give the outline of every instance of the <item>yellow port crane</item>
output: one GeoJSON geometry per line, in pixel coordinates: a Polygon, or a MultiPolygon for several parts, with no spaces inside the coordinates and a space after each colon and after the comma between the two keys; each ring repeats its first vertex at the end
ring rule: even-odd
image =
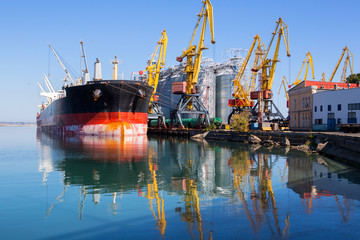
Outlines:
{"type": "Polygon", "coordinates": [[[284,75],[279,88],[278,94],[280,94],[281,89],[283,86],[287,100],[287,107],[289,107],[289,97],[288,92],[286,88],[286,87],[290,85],[288,83],[285,76],[284,75]]]}
{"type": "MultiPolygon", "coordinates": [[[[156,93],[161,68],[164,68],[165,62],[167,47],[168,38],[165,30],[161,33],[161,37],[153,54],[151,55],[151,59],[149,60],[148,65],[145,70],[148,72],[146,80],[149,86],[154,88],[150,99],[149,106],[149,114],[148,116],[149,120],[153,119],[157,119],[160,125],[165,126],[165,118],[161,108],[158,103],[158,95],[155,95],[156,93]],[[154,60],[158,52],[159,52],[157,61],[154,60]]],[[[144,71],[140,71],[139,74],[142,75],[144,71]]]]}
{"type": "Polygon", "coordinates": [[[186,82],[179,82],[173,83],[172,88],[172,94],[182,94],[182,96],[174,111],[172,115],[172,121],[176,117],[178,118],[180,126],[183,127],[181,116],[181,114],[186,113],[195,114],[199,114],[199,119],[204,115],[206,124],[210,125],[209,113],[205,106],[199,99],[198,89],[197,86],[200,69],[202,54],[203,50],[207,49],[204,45],[205,33],[207,22],[209,22],[210,31],[211,35],[211,43],[215,45],[214,34],[213,13],[213,9],[211,4],[209,0],[203,1],[203,6],[193,33],[188,49],[184,51],[181,56],[176,58],[178,62],[182,62],[185,57],[186,59],[186,63],[185,67],[184,72],[186,72],[186,82]],[[202,19],[203,19],[202,24],[200,37],[199,41],[198,46],[192,45],[198,28],[202,19]]]}
{"type": "Polygon", "coordinates": [[[346,45],[345,48],[344,48],[340,58],[329,80],[329,82],[332,82],[333,79],[342,60],[346,52],[346,57],[344,63],[342,73],[340,78],[340,82],[346,82],[346,78],[347,66],[349,66],[352,75],[353,73],[353,55],[346,45]]]}
{"type": "Polygon", "coordinates": [[[281,38],[283,38],[287,53],[287,56],[290,57],[289,48],[288,26],[287,26],[280,17],[276,23],[276,27],[269,45],[265,54],[263,63],[256,69],[252,69],[256,72],[261,70],[261,87],[260,91],[252,91],[250,94],[251,99],[258,101],[255,107],[258,107],[258,122],[263,122],[263,112],[270,120],[270,117],[279,117],[284,120],[283,116],[272,101],[272,95],[273,97],[272,88],[276,67],[277,62],[279,62],[278,58],[281,38]],[[275,51],[272,59],[267,58],[268,55],[276,35],[278,36],[275,51]],[[272,114],[272,107],[274,106],[277,112],[272,114]]]}
{"type": "Polygon", "coordinates": [[[256,78],[256,72],[252,72],[252,76],[247,83],[243,85],[241,81],[244,75],[245,71],[253,52],[255,52],[254,63],[253,64],[252,69],[256,69],[259,65],[259,63],[261,64],[263,60],[263,54],[265,50],[265,46],[258,34],[254,38],[254,40],[240,69],[237,75],[233,81],[235,89],[233,94],[234,98],[228,100],[228,106],[233,108],[228,118],[228,122],[230,125],[231,118],[234,114],[238,114],[245,109],[251,109],[253,106],[253,102],[250,98],[250,91],[254,90],[256,78]],[[257,45],[256,50],[254,51],[256,45],[257,45]]]}
{"type": "Polygon", "coordinates": [[[313,62],[312,57],[310,53],[311,52],[308,52],[304,61],[303,62],[302,66],[298,75],[297,78],[293,84],[289,85],[289,88],[293,86],[294,86],[298,85],[301,81],[305,81],[307,80],[307,76],[309,65],[311,66],[312,74],[312,79],[315,79],[314,74],[313,62]],[[305,64],[305,63],[307,64],[306,67],[305,76],[304,74],[304,79],[301,79],[300,76],[302,71],[305,64]]]}

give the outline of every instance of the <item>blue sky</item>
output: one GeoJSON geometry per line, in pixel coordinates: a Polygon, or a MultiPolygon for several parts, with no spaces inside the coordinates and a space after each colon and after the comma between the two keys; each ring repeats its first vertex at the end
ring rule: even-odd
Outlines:
{"type": "MultiPolygon", "coordinates": [[[[47,43],[51,43],[73,68],[80,72],[80,39],[84,42],[91,75],[93,74],[93,63],[97,57],[102,61],[103,79],[111,78],[112,70],[111,60],[116,55],[123,61],[118,70],[128,79],[131,73],[144,69],[147,59],[154,49],[163,29],[166,29],[169,39],[166,66],[177,65],[175,58],[188,46],[196,20],[196,14],[200,12],[202,4],[200,0],[189,0],[175,1],[171,0],[137,1],[110,0],[96,1],[91,0],[83,1],[44,1],[2,0],[0,11],[1,36],[0,41],[0,78],[2,89],[0,96],[0,121],[35,121],[37,106],[44,99],[39,96],[40,91],[37,82],[42,82],[42,75],[48,73],[49,65],[49,50],[47,43]]],[[[204,56],[214,57],[217,62],[222,62],[222,52],[228,48],[249,48],[255,35],[259,34],[265,44],[269,43],[277,19],[281,17],[288,26],[291,58],[287,59],[283,41],[279,57],[281,61],[277,67],[273,89],[276,101],[285,115],[286,109],[283,104],[285,97],[283,93],[277,96],[280,80],[284,74],[291,82],[295,80],[306,54],[309,50],[313,57],[316,79],[320,81],[323,71],[329,79],[345,45],[354,53],[354,72],[359,73],[360,39],[359,27],[360,19],[360,2],[355,0],[277,1],[269,1],[211,0],[214,10],[215,46],[211,46],[209,35],[205,44],[211,48],[204,52],[204,56]]],[[[52,54],[50,60],[51,81],[56,88],[61,88],[64,73],[52,54]]],[[[341,64],[335,77],[334,82],[339,80],[342,68],[341,64]]]]}

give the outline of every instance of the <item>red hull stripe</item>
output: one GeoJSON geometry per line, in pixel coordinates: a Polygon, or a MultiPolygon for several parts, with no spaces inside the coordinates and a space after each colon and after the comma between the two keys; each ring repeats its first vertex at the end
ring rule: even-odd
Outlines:
{"type": "Polygon", "coordinates": [[[107,124],[111,123],[122,122],[132,124],[147,124],[148,118],[148,114],[146,113],[119,112],[114,112],[108,113],[100,112],[102,113],[85,113],[69,114],[57,115],[52,119],[41,119],[41,126],[48,126],[55,125],[59,126],[76,125],[88,125],[107,124]]]}

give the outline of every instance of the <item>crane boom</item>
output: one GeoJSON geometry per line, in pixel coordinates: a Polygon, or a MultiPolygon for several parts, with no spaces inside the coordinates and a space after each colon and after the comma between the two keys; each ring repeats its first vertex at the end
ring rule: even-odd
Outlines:
{"type": "Polygon", "coordinates": [[[315,79],[314,72],[312,56],[311,56],[310,52],[308,52],[304,61],[303,62],[302,66],[298,75],[297,78],[294,83],[290,85],[291,86],[289,87],[298,85],[300,82],[304,80],[305,81],[307,80],[307,76],[309,65],[311,66],[312,74],[312,79],[315,79]],[[299,78],[303,69],[303,68],[306,62],[307,63],[304,78],[303,80],[299,78]]]}
{"type": "MultiPolygon", "coordinates": [[[[235,100],[233,101],[229,100],[229,106],[232,107],[249,107],[251,104],[249,89],[250,90],[252,86],[252,84],[247,83],[245,87],[241,84],[241,79],[242,79],[249,61],[256,45],[257,43],[257,51],[260,51],[265,48],[265,46],[258,34],[254,37],[254,40],[249,50],[245,59],[242,64],[240,69],[237,75],[233,81],[234,83],[235,88],[234,95],[235,100]],[[236,101],[238,99],[241,101],[236,101]]],[[[263,60],[261,57],[261,61],[263,60]]]]}
{"type": "Polygon", "coordinates": [[[60,59],[58,55],[52,46],[48,43],[49,46],[52,50],[58,61],[65,72],[67,77],[69,78],[72,83],[72,84],[76,85],[75,84],[73,80],[69,74],[69,73],[64,65],[60,59]]]}
{"type": "Polygon", "coordinates": [[[329,78],[329,82],[332,82],[333,79],[342,60],[345,54],[345,52],[347,56],[345,60],[343,69],[342,74],[340,80],[340,82],[345,82],[346,80],[346,74],[347,66],[349,63],[350,70],[352,75],[353,73],[353,55],[349,49],[345,46],[338,62],[333,72],[332,73],[331,77],[329,78]]]}
{"type": "MultiPolygon", "coordinates": [[[[265,94],[266,92],[270,93],[272,88],[276,67],[277,62],[279,62],[278,58],[281,38],[283,38],[285,45],[288,57],[290,57],[289,49],[288,34],[288,27],[280,17],[276,23],[276,27],[274,32],[271,34],[273,35],[265,55],[263,63],[256,69],[254,71],[262,70],[262,79],[261,90],[263,95],[269,95],[264,98],[270,98],[270,94],[265,94]],[[268,59],[267,57],[271,48],[271,47],[276,35],[278,35],[276,46],[274,53],[273,59],[268,59]],[[269,74],[267,73],[269,68],[269,74]]],[[[252,97],[254,99],[258,99],[260,92],[253,92],[252,97]]]]}
{"type": "MultiPolygon", "coordinates": [[[[168,38],[165,30],[161,33],[161,37],[159,41],[157,42],[158,44],[153,54],[145,71],[148,71],[148,75],[146,80],[148,83],[148,85],[154,88],[153,92],[150,99],[150,106],[154,100],[154,96],[156,92],[160,73],[161,68],[163,68],[165,64],[165,62],[167,47],[168,38]],[[158,51],[159,51],[158,60],[154,63],[154,59],[158,51]]],[[[139,74],[142,74],[141,70],[139,74]]]]}
{"type": "Polygon", "coordinates": [[[175,109],[173,109],[171,116],[171,123],[173,123],[174,118],[178,118],[180,127],[184,127],[181,116],[182,114],[187,113],[198,115],[198,124],[202,125],[201,121],[206,123],[206,125],[210,125],[210,121],[209,112],[199,98],[199,93],[196,87],[200,70],[202,54],[203,50],[208,48],[204,47],[205,34],[207,22],[209,23],[211,38],[211,44],[215,43],[214,36],[213,9],[210,0],[204,0],[201,12],[198,16],[199,17],[189,45],[188,49],[184,51],[181,56],[175,59],[180,62],[186,57],[186,63],[184,71],[186,74],[186,82],[176,82],[172,84],[172,92],[175,94],[182,94],[182,95],[175,109]],[[192,44],[193,43],[197,30],[200,25],[201,20],[203,20],[201,32],[198,46],[192,44]]]}
{"type": "Polygon", "coordinates": [[[49,90],[49,92],[55,93],[55,91],[49,80],[44,73],[44,81],[46,85],[49,90]]]}
{"type": "MultiPolygon", "coordinates": [[[[268,80],[263,82],[262,90],[271,90],[274,78],[275,71],[277,62],[279,62],[278,57],[279,50],[281,38],[282,35],[284,41],[287,53],[287,56],[290,57],[288,39],[288,29],[287,25],[283,22],[281,18],[279,18],[275,32],[273,33],[273,37],[271,41],[272,44],[272,42],[276,34],[277,29],[279,29],[278,33],[278,37],[276,47],[272,61],[272,66],[271,66],[269,75],[268,80]]],[[[270,49],[271,48],[271,44],[270,44],[268,48],[267,54],[265,56],[265,60],[270,49]]]]}
{"type": "Polygon", "coordinates": [[[86,57],[85,51],[83,43],[83,41],[80,41],[81,48],[82,52],[82,56],[81,56],[84,60],[85,70],[82,71],[87,73],[88,71],[88,67],[86,57]]]}
{"type": "Polygon", "coordinates": [[[284,89],[287,100],[288,102],[289,100],[289,96],[286,88],[288,85],[288,83],[285,76],[284,75],[280,85],[278,93],[279,95],[282,87],[284,88],[284,89]]]}
{"type": "Polygon", "coordinates": [[[209,21],[209,24],[211,36],[211,43],[213,44],[215,43],[214,36],[213,11],[212,5],[209,0],[205,0],[200,14],[194,31],[188,49],[179,57],[176,58],[180,63],[186,56],[187,62],[185,69],[186,74],[187,73],[186,81],[187,85],[186,89],[187,89],[186,94],[192,94],[194,87],[198,81],[198,77],[200,70],[202,51],[205,49],[204,44],[207,21],[209,21]],[[203,19],[201,33],[198,46],[192,45],[198,28],[200,24],[202,17],[203,19]]]}

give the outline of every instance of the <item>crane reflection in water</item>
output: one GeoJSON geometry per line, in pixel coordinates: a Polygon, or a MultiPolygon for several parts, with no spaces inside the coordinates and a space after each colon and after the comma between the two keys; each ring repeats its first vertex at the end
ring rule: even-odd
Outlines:
{"type": "Polygon", "coordinates": [[[70,188],[78,187],[77,211],[79,220],[86,218],[86,210],[102,204],[101,199],[105,197],[111,198],[111,202],[106,201],[114,218],[130,208],[129,201],[133,201],[135,196],[139,201],[135,207],[146,215],[160,236],[167,236],[173,225],[179,225],[178,221],[185,223],[190,237],[194,239],[210,239],[219,233],[215,226],[223,221],[228,222],[234,229],[247,226],[254,236],[261,236],[266,233],[276,238],[289,238],[291,231],[297,226],[289,224],[300,215],[309,216],[318,214],[314,210],[321,199],[325,198],[332,201],[343,223],[349,222],[352,217],[355,199],[360,201],[360,191],[353,191],[359,188],[359,174],[345,170],[342,165],[316,155],[306,156],[302,153],[290,149],[278,148],[271,149],[263,147],[228,143],[200,142],[184,139],[169,139],[141,136],[120,139],[85,136],[68,138],[50,137],[39,133],[39,171],[43,173],[42,182],[47,188],[51,189],[50,175],[55,172],[61,173],[62,185],[56,196],[50,199],[45,214],[49,217],[58,213],[57,206],[67,201],[67,193],[70,188]],[[219,199],[227,204],[217,205],[219,199]],[[94,205],[88,205],[91,198],[94,205]],[[222,216],[212,215],[214,211],[222,216]],[[225,215],[224,210],[230,210],[225,215]]]}

